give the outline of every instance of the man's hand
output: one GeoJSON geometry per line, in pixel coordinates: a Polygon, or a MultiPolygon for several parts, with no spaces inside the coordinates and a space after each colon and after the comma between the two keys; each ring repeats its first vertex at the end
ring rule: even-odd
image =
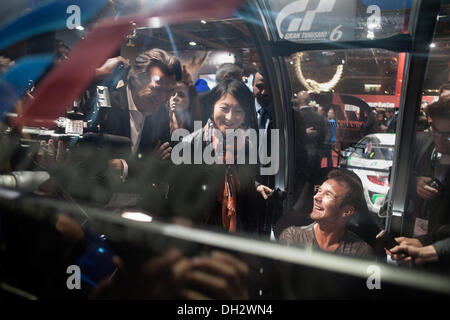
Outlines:
{"type": "Polygon", "coordinates": [[[122,161],[119,159],[112,159],[110,160],[109,161],[109,167],[115,171],[121,176],[123,175],[124,167],[122,161]]]}
{"type": "Polygon", "coordinates": [[[436,251],[432,245],[423,247],[416,247],[411,245],[401,244],[393,248],[386,253],[391,256],[393,260],[397,261],[398,265],[403,265],[412,262],[417,265],[420,265],[429,262],[439,261],[438,256],[436,251]]]}
{"type": "Polygon", "coordinates": [[[319,132],[315,129],[313,128],[315,127],[308,127],[306,130],[306,134],[309,135],[314,135],[318,133],[319,132]]]}
{"type": "Polygon", "coordinates": [[[124,261],[118,257],[114,257],[114,262],[117,268],[114,277],[105,279],[93,292],[91,299],[176,299],[180,298],[180,291],[184,284],[184,276],[192,264],[178,249],[171,248],[164,253],[154,258],[150,258],[147,262],[140,266],[129,269],[124,261]]]}
{"type": "Polygon", "coordinates": [[[49,139],[48,142],[42,141],[40,143],[40,147],[36,155],[36,160],[39,165],[40,166],[45,169],[51,169],[58,165],[60,166],[68,160],[70,155],[70,152],[68,148],[64,149],[63,142],[59,140],[56,147],[53,139],[49,139]]]}
{"type": "Polygon", "coordinates": [[[172,148],[169,144],[168,142],[163,143],[162,145],[160,141],[159,142],[156,151],[159,159],[161,160],[165,160],[169,158],[171,154],[172,148]]]}
{"type": "Polygon", "coordinates": [[[402,237],[398,237],[394,239],[400,244],[398,245],[404,245],[416,247],[423,247],[422,243],[417,239],[413,238],[402,237]]]}
{"type": "Polygon", "coordinates": [[[256,189],[259,194],[261,194],[265,201],[266,200],[270,197],[270,195],[273,191],[272,189],[262,184],[258,186],[257,189],[256,189]]]}
{"type": "Polygon", "coordinates": [[[103,65],[95,70],[95,79],[98,80],[104,79],[106,77],[112,74],[117,65],[121,62],[128,68],[129,64],[127,60],[120,56],[118,56],[113,58],[109,58],[103,65]]]}
{"type": "Polygon", "coordinates": [[[419,196],[423,199],[428,201],[431,200],[435,199],[439,195],[439,191],[429,185],[431,183],[432,179],[433,178],[421,176],[417,178],[416,187],[416,191],[419,196]]]}

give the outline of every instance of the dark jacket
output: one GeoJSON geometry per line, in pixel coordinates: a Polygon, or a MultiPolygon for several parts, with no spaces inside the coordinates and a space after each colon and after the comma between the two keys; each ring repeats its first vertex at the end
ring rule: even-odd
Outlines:
{"type": "MultiPolygon", "coordinates": [[[[225,183],[225,165],[217,164],[205,164],[202,160],[202,164],[188,164],[173,165],[169,190],[168,203],[169,211],[173,216],[184,217],[188,218],[195,223],[201,225],[217,226],[218,228],[222,228],[221,213],[222,208],[218,198],[221,191],[225,183]]],[[[239,178],[240,188],[237,192],[236,198],[237,224],[237,230],[249,233],[259,233],[263,223],[263,217],[259,215],[256,209],[256,196],[255,181],[258,165],[241,164],[243,165],[236,165],[237,174],[239,178]]],[[[182,142],[172,152],[177,152],[183,148],[190,148],[191,152],[191,163],[193,163],[194,158],[193,153],[196,148],[202,150],[206,145],[202,138],[203,129],[196,131],[184,138],[182,142]]]]}
{"type": "Polygon", "coordinates": [[[409,203],[406,209],[409,235],[412,234],[416,217],[428,220],[428,234],[418,237],[423,245],[427,245],[450,236],[450,179],[450,175],[448,170],[444,183],[445,187],[441,195],[435,199],[428,201],[424,200],[417,195],[416,190],[417,179],[419,176],[434,177],[433,162],[432,164],[431,156],[435,146],[433,140],[432,134],[428,132],[417,134],[413,163],[413,169],[408,192],[408,197],[409,203]]]}
{"type": "MultiPolygon", "coordinates": [[[[99,116],[100,130],[103,133],[127,137],[130,138],[130,117],[126,89],[125,85],[118,89],[110,91],[110,96],[111,108],[102,108],[99,116]]],[[[161,106],[156,112],[150,115],[146,116],[140,143],[138,148],[138,152],[147,153],[152,152],[158,144],[158,141],[165,142],[170,141],[170,134],[168,110],[166,106],[161,106]]]]}
{"type": "MultiPolygon", "coordinates": [[[[128,176],[125,184],[120,186],[120,192],[131,193],[140,195],[139,207],[150,212],[163,215],[162,208],[164,196],[166,191],[163,182],[166,177],[170,165],[170,161],[161,161],[153,151],[157,146],[159,141],[162,143],[170,141],[170,131],[168,111],[167,106],[161,106],[156,112],[145,117],[143,129],[140,142],[136,154],[131,154],[131,144],[127,148],[127,152],[125,156],[120,158],[126,160],[128,167],[128,176]]],[[[130,116],[126,88],[125,86],[118,89],[110,91],[110,98],[111,108],[101,108],[99,115],[99,124],[101,133],[127,137],[131,139],[130,130],[130,116]]],[[[113,159],[118,157],[114,154],[111,154],[113,159]]]]}
{"type": "Polygon", "coordinates": [[[328,130],[328,124],[325,118],[317,113],[310,107],[303,108],[294,110],[295,133],[298,138],[296,141],[295,149],[296,161],[296,171],[304,173],[313,174],[320,169],[321,160],[324,154],[324,152],[327,148],[326,141],[328,130]],[[316,130],[316,133],[308,135],[305,129],[312,127],[316,130]]]}

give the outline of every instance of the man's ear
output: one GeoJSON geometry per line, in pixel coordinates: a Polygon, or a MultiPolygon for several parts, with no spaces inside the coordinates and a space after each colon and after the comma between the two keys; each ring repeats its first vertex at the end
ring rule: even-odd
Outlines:
{"type": "Polygon", "coordinates": [[[343,205],[342,212],[342,217],[346,218],[349,217],[355,213],[355,207],[352,205],[348,204],[344,206],[343,205]]]}

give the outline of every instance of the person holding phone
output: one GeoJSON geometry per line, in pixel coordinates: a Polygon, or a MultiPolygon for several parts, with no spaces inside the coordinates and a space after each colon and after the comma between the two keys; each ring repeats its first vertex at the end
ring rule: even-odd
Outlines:
{"type": "Polygon", "coordinates": [[[408,264],[412,262],[416,265],[420,265],[432,263],[439,263],[450,271],[450,238],[446,238],[446,239],[438,241],[430,245],[426,246],[419,247],[412,245],[408,245],[404,240],[401,245],[398,245],[390,249],[387,253],[389,255],[400,265],[408,264]]]}
{"type": "Polygon", "coordinates": [[[432,131],[419,133],[416,140],[416,149],[413,159],[413,170],[408,199],[412,200],[406,208],[407,225],[405,234],[412,236],[400,239],[400,245],[411,245],[415,247],[429,246],[437,241],[450,237],[450,217],[448,213],[450,206],[450,157],[450,96],[442,96],[438,101],[427,106],[427,114],[432,120],[432,131]]]}

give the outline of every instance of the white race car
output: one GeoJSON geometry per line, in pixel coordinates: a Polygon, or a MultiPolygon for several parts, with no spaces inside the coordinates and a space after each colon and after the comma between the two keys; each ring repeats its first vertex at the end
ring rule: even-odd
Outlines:
{"type": "Polygon", "coordinates": [[[345,150],[343,154],[343,159],[341,163],[341,167],[347,168],[358,175],[362,182],[364,190],[364,194],[368,207],[371,212],[378,213],[384,201],[390,186],[389,177],[389,170],[393,162],[395,138],[395,134],[389,133],[379,133],[367,135],[354,146],[345,150]]]}

